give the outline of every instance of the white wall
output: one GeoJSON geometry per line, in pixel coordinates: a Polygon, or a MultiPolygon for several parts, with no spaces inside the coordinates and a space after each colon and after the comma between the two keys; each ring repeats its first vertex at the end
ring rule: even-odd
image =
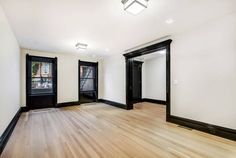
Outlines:
{"type": "Polygon", "coordinates": [[[2,9],[0,5],[0,75],[0,85],[0,137],[4,131],[19,109],[20,107],[20,72],[19,74],[20,68],[20,52],[18,44],[14,35],[9,25],[2,9]]]}
{"type": "Polygon", "coordinates": [[[144,60],[142,71],[143,72],[142,75],[142,98],[146,98],[151,99],[166,101],[166,55],[164,54],[150,59],[144,60]]]}
{"type": "Polygon", "coordinates": [[[125,77],[125,58],[121,55],[113,55],[115,56],[108,57],[104,59],[102,63],[103,79],[103,83],[101,87],[103,91],[102,90],[102,94],[101,98],[104,99],[120,103],[126,104],[126,96],[125,77]]]}
{"type": "Polygon", "coordinates": [[[171,114],[174,115],[213,124],[236,129],[236,13],[206,24],[191,31],[174,37],[172,45],[171,69],[172,83],[172,105],[171,114]],[[174,80],[177,80],[178,84],[176,85],[173,84],[174,80]]]}
{"type": "MultiPolygon", "coordinates": [[[[204,122],[229,128],[236,129],[236,58],[236,13],[224,16],[218,19],[194,28],[190,31],[177,35],[172,36],[173,42],[171,46],[171,114],[177,116],[204,122]],[[174,80],[177,80],[178,85],[174,85],[174,80]]],[[[110,100],[124,103],[125,99],[125,60],[122,55],[118,55],[105,59],[103,62],[105,63],[104,67],[107,71],[104,71],[104,85],[105,92],[104,97],[110,100]]]]}
{"type": "MultiPolygon", "coordinates": [[[[21,49],[21,106],[26,106],[26,101],[25,76],[26,70],[25,66],[26,60],[26,54],[28,54],[38,56],[53,57],[57,57],[58,63],[58,103],[77,101],[78,101],[78,60],[87,61],[97,62],[98,60],[94,58],[91,58],[87,56],[80,56],[72,54],[60,53],[56,53],[42,52],[25,49],[21,49]]],[[[99,65],[99,70],[100,68],[100,63],[99,65]]],[[[100,72],[99,75],[100,77],[100,72]]],[[[100,78],[99,81],[100,83],[100,78]]]]}

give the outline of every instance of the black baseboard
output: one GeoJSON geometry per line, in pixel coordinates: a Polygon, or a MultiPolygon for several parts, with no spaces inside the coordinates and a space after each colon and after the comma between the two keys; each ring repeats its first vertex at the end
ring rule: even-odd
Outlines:
{"type": "Polygon", "coordinates": [[[17,123],[17,121],[18,121],[21,114],[21,107],[17,112],[14,117],[11,121],[9,125],[8,125],[6,129],[3,133],[0,138],[0,156],[5,147],[15,127],[17,123]]]}
{"type": "Polygon", "coordinates": [[[73,101],[75,102],[70,102],[58,103],[57,106],[58,108],[63,107],[71,106],[80,105],[80,102],[78,101],[73,101]]]}
{"type": "Polygon", "coordinates": [[[236,130],[223,127],[210,124],[209,124],[202,122],[197,121],[188,119],[175,116],[171,115],[168,119],[167,121],[173,123],[180,125],[181,125],[194,129],[204,132],[212,134],[218,136],[228,139],[236,141],[236,130]]]}
{"type": "Polygon", "coordinates": [[[21,107],[21,112],[28,112],[29,110],[29,108],[27,107],[21,107]]]}
{"type": "Polygon", "coordinates": [[[133,104],[139,103],[144,101],[143,100],[143,99],[134,99],[130,102],[133,104]]]}
{"type": "Polygon", "coordinates": [[[159,104],[166,105],[166,101],[160,100],[151,99],[147,98],[143,98],[142,100],[143,102],[147,102],[159,104]]]}
{"type": "Polygon", "coordinates": [[[107,100],[103,99],[98,99],[98,102],[100,102],[110,105],[120,108],[125,109],[127,109],[127,106],[124,104],[119,103],[107,100]]]}

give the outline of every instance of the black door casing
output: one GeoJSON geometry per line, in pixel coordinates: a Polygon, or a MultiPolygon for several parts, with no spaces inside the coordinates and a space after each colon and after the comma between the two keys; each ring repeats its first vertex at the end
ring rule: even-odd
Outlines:
{"type": "Polygon", "coordinates": [[[51,58],[36,56],[31,56],[27,54],[26,57],[26,107],[29,109],[33,109],[46,108],[55,107],[57,104],[57,58],[51,58]],[[45,62],[52,63],[52,76],[53,80],[52,84],[53,90],[51,93],[47,93],[33,94],[31,92],[31,86],[32,82],[31,73],[32,70],[31,65],[32,61],[45,62]]]}
{"type": "Polygon", "coordinates": [[[80,61],[79,59],[79,67],[78,65],[79,71],[79,81],[77,82],[79,82],[78,86],[79,84],[78,90],[79,88],[79,97],[78,95],[79,101],[80,103],[84,103],[97,102],[98,100],[98,62],[94,63],[96,62],[92,62],[80,61]],[[85,91],[81,90],[81,81],[80,83],[81,79],[80,68],[82,66],[86,66],[95,68],[94,69],[93,75],[94,77],[94,82],[93,84],[94,88],[93,90],[85,91]]]}

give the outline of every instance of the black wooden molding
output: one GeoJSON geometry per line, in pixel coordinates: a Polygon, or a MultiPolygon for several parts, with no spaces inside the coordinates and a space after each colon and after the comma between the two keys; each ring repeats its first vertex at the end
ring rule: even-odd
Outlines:
{"type": "Polygon", "coordinates": [[[73,102],[67,102],[61,103],[57,103],[57,106],[58,108],[63,107],[71,106],[80,105],[80,102],[79,101],[75,101],[73,102]]]}
{"type": "Polygon", "coordinates": [[[184,118],[171,115],[168,119],[167,121],[173,123],[184,126],[194,129],[211,134],[222,137],[228,139],[236,141],[236,130],[223,127],[210,124],[189,119],[184,118]]]}
{"type": "Polygon", "coordinates": [[[18,121],[21,114],[21,107],[17,112],[14,117],[10,123],[7,127],[5,131],[3,133],[0,138],[0,156],[5,147],[15,127],[17,123],[17,121],[18,121]]]}
{"type": "Polygon", "coordinates": [[[166,101],[161,100],[157,100],[148,98],[143,98],[142,101],[145,102],[156,103],[157,104],[166,105],[166,101]]]}
{"type": "Polygon", "coordinates": [[[29,107],[21,107],[21,113],[24,112],[28,112],[30,110],[29,107]]]}
{"type": "Polygon", "coordinates": [[[168,39],[168,40],[160,42],[160,43],[155,44],[139,49],[122,55],[126,56],[124,57],[128,59],[129,58],[131,58],[139,56],[146,54],[148,54],[161,50],[166,48],[166,46],[171,44],[172,40],[170,39],[168,39]]]}
{"type": "Polygon", "coordinates": [[[57,81],[58,77],[57,68],[57,57],[53,58],[40,56],[35,56],[27,54],[26,55],[26,81],[25,79],[26,85],[26,107],[28,107],[28,109],[34,109],[49,108],[56,107],[57,103],[57,81]],[[49,94],[45,93],[46,94],[36,94],[32,95],[31,92],[31,82],[32,78],[31,73],[31,63],[32,61],[43,62],[47,62],[52,63],[53,73],[52,71],[53,77],[53,92],[49,94]]]}
{"type": "Polygon", "coordinates": [[[127,109],[133,109],[132,92],[133,89],[132,84],[132,58],[143,55],[153,53],[157,51],[164,50],[165,48],[166,52],[166,119],[167,121],[170,116],[171,106],[171,83],[170,85],[171,79],[171,55],[171,45],[172,41],[173,40],[169,39],[168,40],[157,43],[140,49],[124,54],[123,54],[125,58],[126,62],[126,101],[127,109]]]}
{"type": "Polygon", "coordinates": [[[98,99],[98,102],[100,102],[113,106],[120,108],[130,110],[126,108],[128,107],[124,104],[119,103],[107,100],[103,99],[98,99]]]}

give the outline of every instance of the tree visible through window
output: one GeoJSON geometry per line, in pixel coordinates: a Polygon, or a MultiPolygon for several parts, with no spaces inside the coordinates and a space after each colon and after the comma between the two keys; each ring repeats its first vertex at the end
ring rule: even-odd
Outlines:
{"type": "Polygon", "coordinates": [[[35,61],[31,62],[31,94],[48,93],[53,93],[53,89],[52,85],[53,81],[52,72],[52,63],[42,62],[33,62],[35,61]]]}

